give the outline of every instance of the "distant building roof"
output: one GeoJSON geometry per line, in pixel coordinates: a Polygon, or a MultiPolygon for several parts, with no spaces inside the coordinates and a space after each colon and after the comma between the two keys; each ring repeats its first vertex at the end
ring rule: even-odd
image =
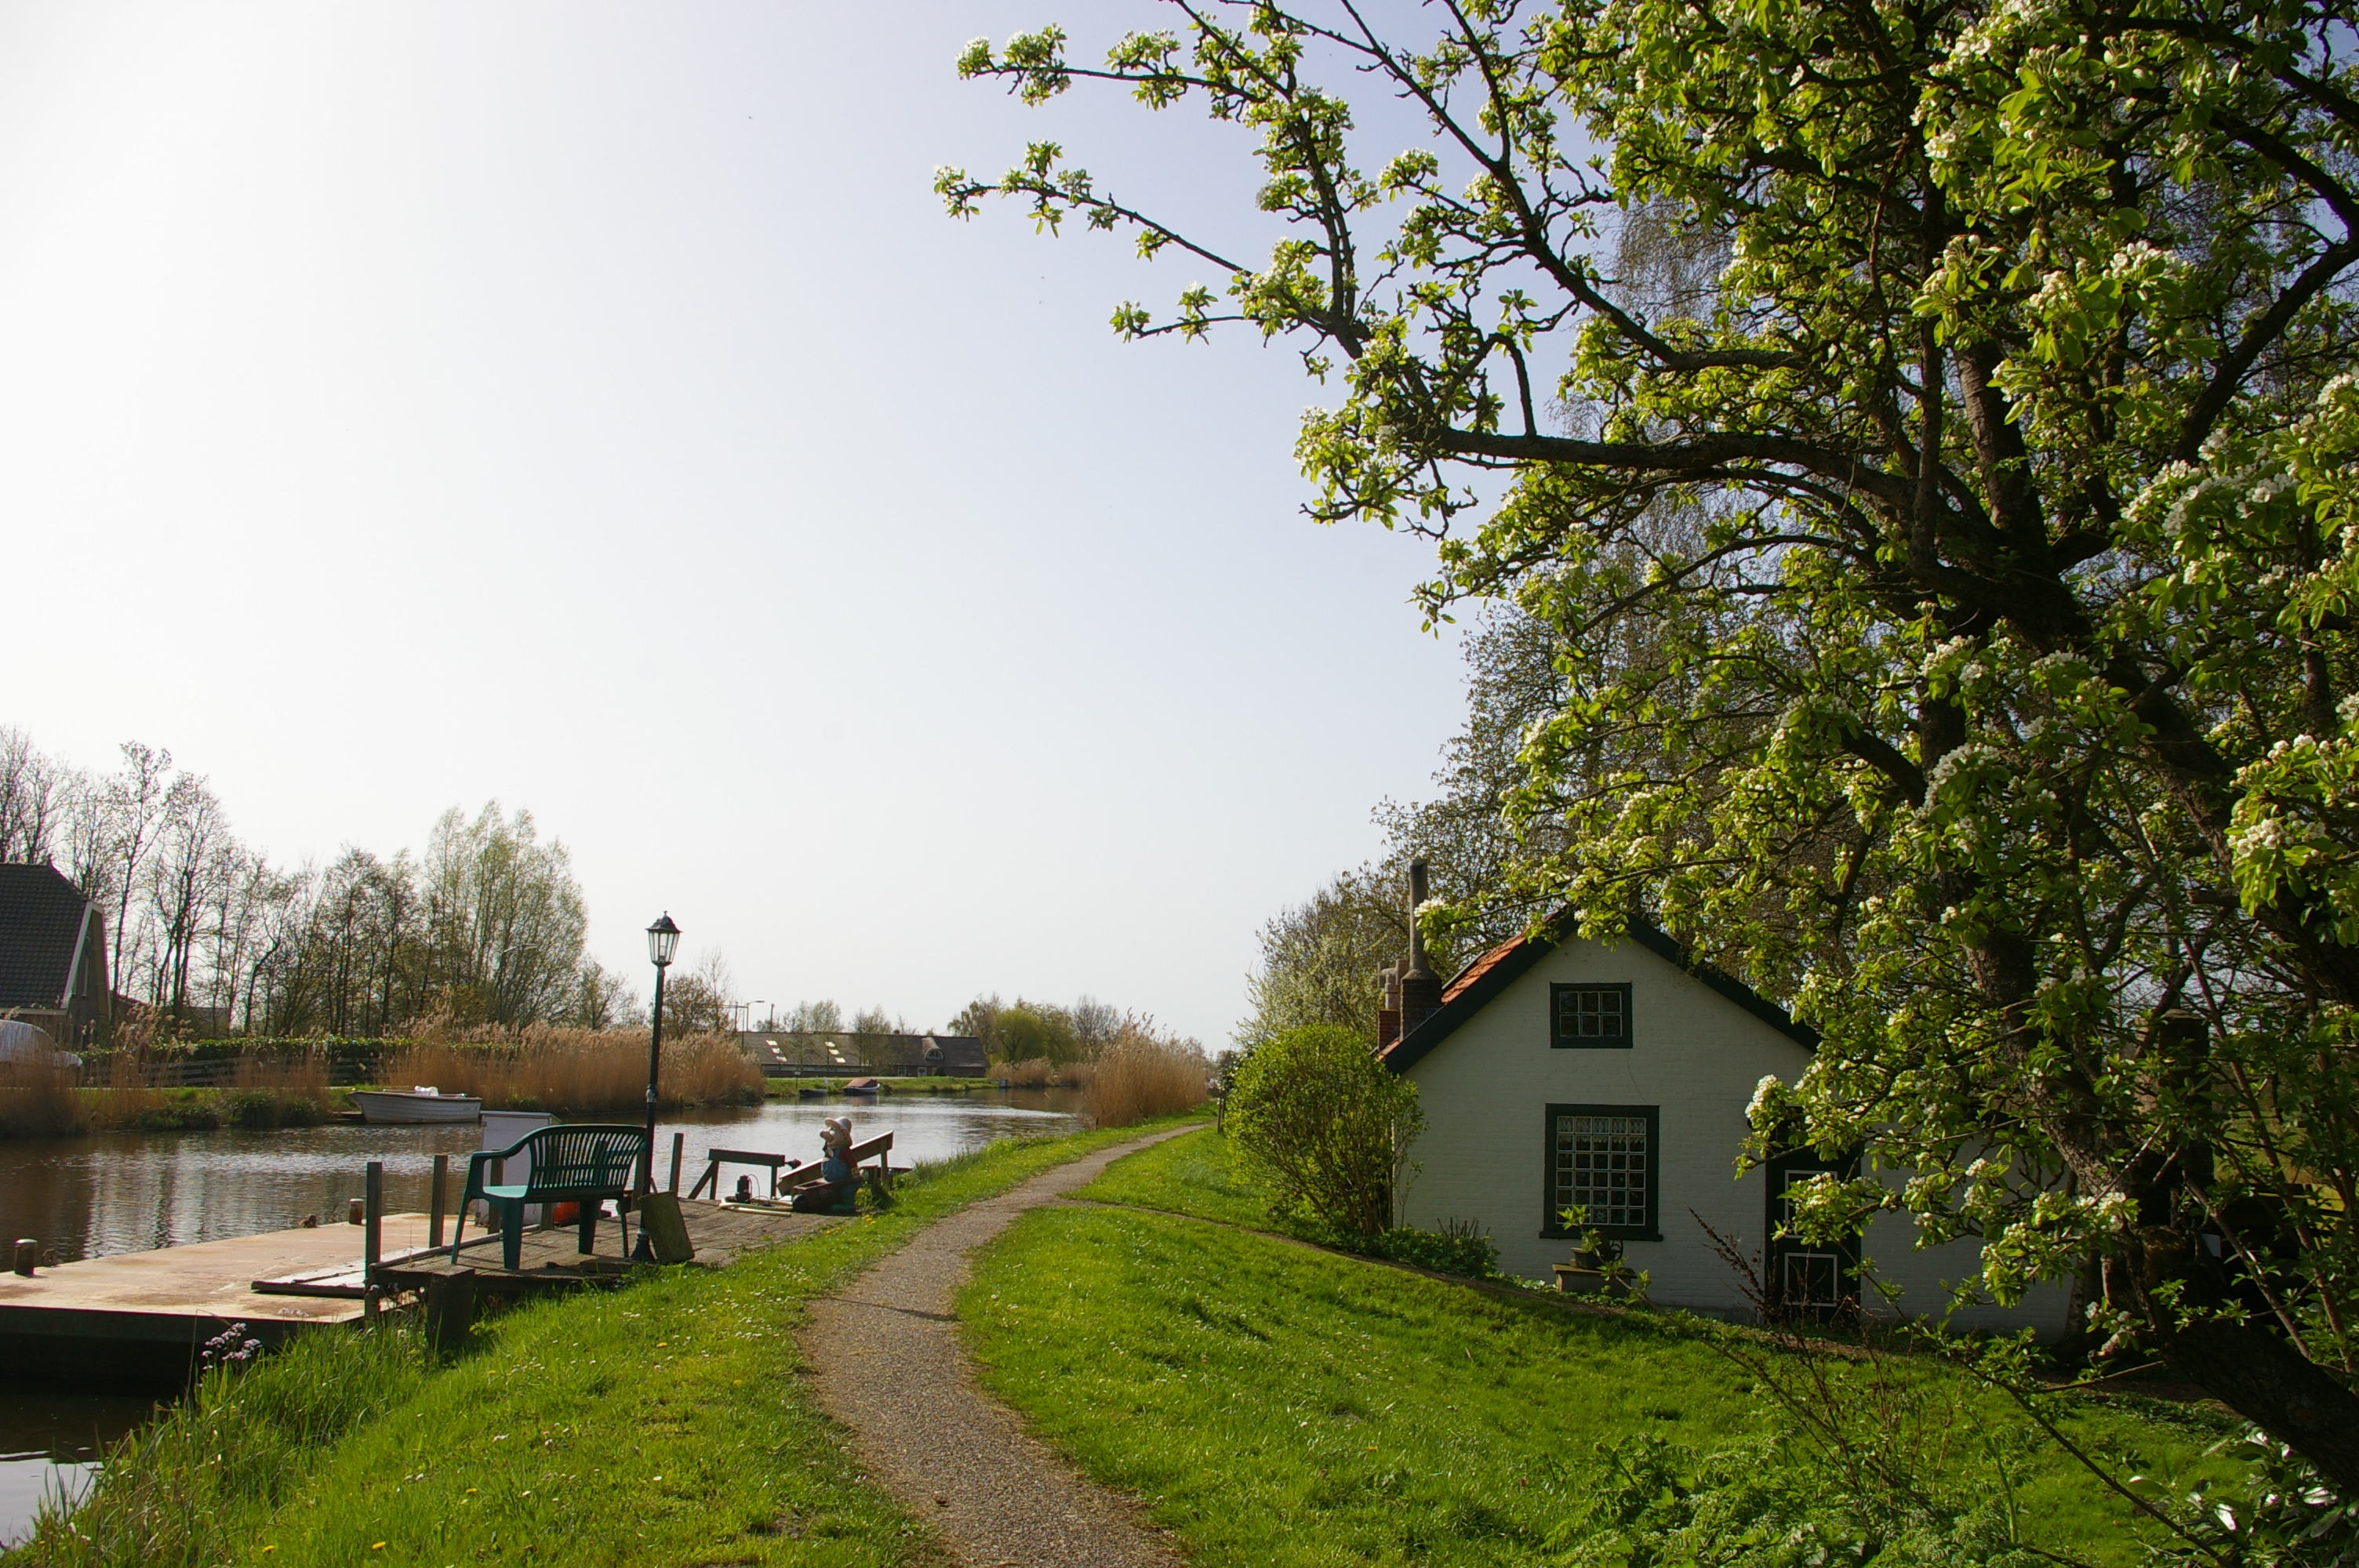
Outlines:
{"type": "Polygon", "coordinates": [[[47,863],[0,863],[0,1008],[59,1009],[67,1001],[90,911],[89,901],[73,882],[47,863]]]}
{"type": "Polygon", "coordinates": [[[858,1068],[891,1076],[922,1076],[937,1071],[949,1074],[983,1072],[988,1062],[981,1038],[951,1034],[857,1033],[847,1032],[750,1031],[743,1037],[758,1063],[858,1068]]]}

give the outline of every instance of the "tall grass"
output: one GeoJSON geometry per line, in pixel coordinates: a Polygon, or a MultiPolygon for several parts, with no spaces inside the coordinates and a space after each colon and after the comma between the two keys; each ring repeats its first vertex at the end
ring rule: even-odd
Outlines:
{"type": "Polygon", "coordinates": [[[80,1108],[75,1091],[75,1070],[63,1061],[0,1062],[0,1136],[27,1137],[59,1136],[75,1132],[81,1124],[80,1108]]]}
{"type": "Polygon", "coordinates": [[[1054,1069],[1044,1056],[1017,1061],[995,1061],[989,1065],[992,1076],[1001,1079],[1013,1087],[1043,1087],[1051,1086],[1054,1069]]]}
{"type": "MultiPolygon", "coordinates": [[[[423,1040],[387,1054],[378,1075],[389,1086],[431,1085],[446,1092],[477,1095],[491,1108],[581,1112],[637,1110],[644,1108],[647,1062],[647,1037],[635,1031],[601,1032],[534,1026],[516,1039],[493,1041],[423,1040]]],[[[732,1033],[704,1033],[665,1041],[659,1079],[660,1102],[666,1107],[760,1103],[764,1090],[760,1075],[732,1033]]]]}
{"type": "Polygon", "coordinates": [[[425,1378],[429,1363],[413,1331],[388,1326],[372,1334],[330,1329],[304,1334],[282,1354],[248,1371],[227,1367],[206,1372],[192,1398],[108,1452],[99,1483],[79,1508],[44,1501],[31,1540],[5,1556],[10,1568],[197,1568],[225,1562],[250,1540],[255,1527],[299,1487],[337,1440],[364,1422],[407,1400],[425,1378]]]}
{"type": "Polygon", "coordinates": [[[1091,1119],[1098,1127],[1126,1127],[1149,1119],[1191,1110],[1208,1098],[1209,1063],[1197,1042],[1158,1032],[1150,1018],[1134,1015],[1126,1017],[1114,1037],[1097,1056],[1087,1082],[1085,1105],[1091,1119]]]}
{"type": "Polygon", "coordinates": [[[1071,1089],[1086,1089],[1094,1076],[1095,1064],[1088,1059],[1052,1064],[1043,1056],[1016,1061],[995,1061],[989,1065],[990,1076],[1002,1079],[1012,1087],[1057,1087],[1071,1089]]]}

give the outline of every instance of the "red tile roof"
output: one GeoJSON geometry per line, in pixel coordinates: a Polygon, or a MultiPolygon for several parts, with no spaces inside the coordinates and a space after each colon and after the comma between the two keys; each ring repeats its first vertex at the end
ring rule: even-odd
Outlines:
{"type": "Polygon", "coordinates": [[[1481,955],[1463,968],[1448,983],[1442,994],[1442,1001],[1446,1003],[1455,999],[1509,957],[1523,945],[1526,938],[1519,936],[1498,945],[1481,955]]]}

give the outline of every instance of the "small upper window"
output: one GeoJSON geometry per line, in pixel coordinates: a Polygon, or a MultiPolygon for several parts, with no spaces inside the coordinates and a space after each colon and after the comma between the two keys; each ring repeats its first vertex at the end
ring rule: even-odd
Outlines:
{"type": "Polygon", "coordinates": [[[1633,1044],[1631,1023],[1631,987],[1626,984],[1560,984],[1551,987],[1552,1014],[1552,1046],[1560,1048],[1627,1048],[1633,1044]]]}

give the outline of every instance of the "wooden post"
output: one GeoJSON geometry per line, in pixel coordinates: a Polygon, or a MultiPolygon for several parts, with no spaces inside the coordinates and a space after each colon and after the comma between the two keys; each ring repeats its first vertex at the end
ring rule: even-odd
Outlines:
{"type": "Polygon", "coordinates": [[[679,1187],[684,1148],[684,1132],[675,1131],[672,1138],[668,1191],[676,1196],[679,1193],[679,1187]]]}
{"type": "Polygon", "coordinates": [[[365,1165],[364,1183],[364,1318],[373,1323],[377,1314],[377,1275],[381,1260],[383,1206],[383,1162],[372,1161],[365,1165]]]}
{"type": "Polygon", "coordinates": [[[472,1269],[464,1269],[429,1277],[425,1292],[425,1321],[430,1342],[438,1351],[447,1353],[456,1350],[471,1331],[476,1306],[475,1274],[472,1269]]]}
{"type": "Polygon", "coordinates": [[[438,1249],[443,1245],[446,1211],[449,1155],[438,1152],[433,1158],[429,1196],[429,1247],[438,1249]]]}

